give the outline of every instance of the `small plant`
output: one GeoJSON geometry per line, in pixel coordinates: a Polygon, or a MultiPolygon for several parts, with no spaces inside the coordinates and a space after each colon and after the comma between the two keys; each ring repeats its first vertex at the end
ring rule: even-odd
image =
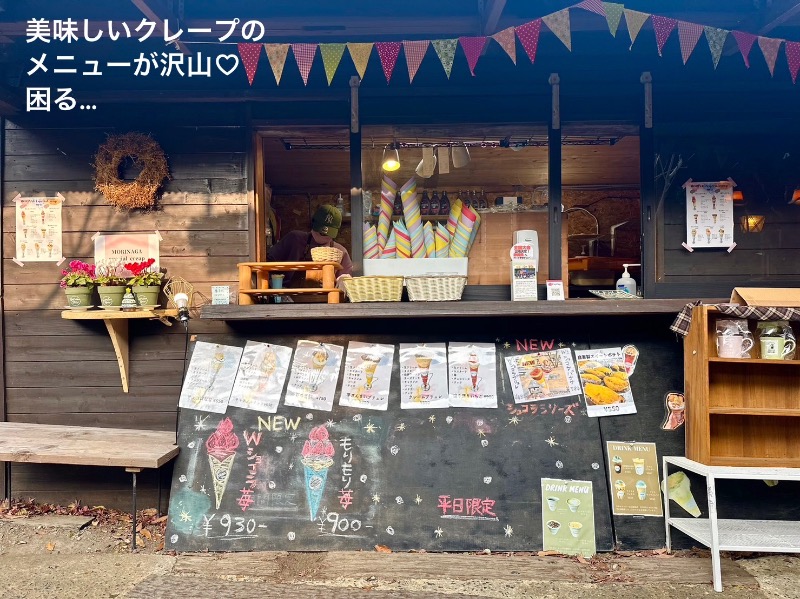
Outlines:
{"type": "Polygon", "coordinates": [[[96,275],[94,280],[95,284],[103,286],[125,286],[127,283],[127,273],[125,264],[122,261],[109,259],[99,262],[96,266],[95,273],[96,275]]]}
{"type": "Polygon", "coordinates": [[[154,269],[155,259],[151,258],[141,262],[126,263],[123,267],[134,275],[128,281],[128,285],[132,287],[135,286],[160,286],[164,275],[158,269],[154,269]]]}
{"type": "Polygon", "coordinates": [[[62,276],[60,283],[61,288],[76,287],[86,287],[90,289],[94,287],[95,273],[95,265],[78,260],[73,260],[69,262],[68,268],[61,271],[62,276]]]}

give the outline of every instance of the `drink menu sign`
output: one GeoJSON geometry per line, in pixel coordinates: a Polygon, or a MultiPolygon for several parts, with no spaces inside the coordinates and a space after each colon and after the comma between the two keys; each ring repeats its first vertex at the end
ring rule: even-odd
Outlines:
{"type": "Polygon", "coordinates": [[[689,180],[685,185],[686,194],[687,240],[685,244],[691,249],[698,248],[724,247],[728,248],[734,245],[733,192],[733,183],[729,181],[700,183],[689,180]]]}
{"type": "Polygon", "coordinates": [[[663,515],[659,482],[658,460],[655,443],[618,442],[610,441],[607,445],[607,461],[610,471],[610,482],[612,494],[612,514],[617,515],[634,515],[659,517],[663,515]]]}

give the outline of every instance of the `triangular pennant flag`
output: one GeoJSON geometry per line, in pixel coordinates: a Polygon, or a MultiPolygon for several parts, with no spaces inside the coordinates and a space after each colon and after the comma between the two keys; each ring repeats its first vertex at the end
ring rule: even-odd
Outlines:
{"type": "Polygon", "coordinates": [[[516,42],[515,38],[514,27],[509,27],[498,32],[491,36],[506,52],[516,66],[516,42]]]}
{"type": "Polygon", "coordinates": [[[603,4],[610,32],[615,38],[621,18],[623,13],[624,5],[619,3],[604,2],[603,4]]]}
{"type": "Polygon", "coordinates": [[[322,58],[328,82],[328,85],[330,85],[344,53],[345,45],[344,43],[327,43],[319,45],[322,58]]]}
{"type": "Polygon", "coordinates": [[[800,42],[794,42],[786,41],[785,48],[785,52],[789,68],[793,83],[796,83],[798,72],[800,69],[800,42]]]}
{"type": "Polygon", "coordinates": [[[762,53],[768,66],[771,75],[774,75],[774,69],[779,49],[783,41],[780,39],[763,37],[759,36],[758,39],[758,43],[762,51],[762,53]]]}
{"type": "Polygon", "coordinates": [[[713,66],[716,69],[719,63],[723,48],[729,32],[726,30],[708,26],[704,27],[706,37],[712,57],[713,66]]]}
{"type": "Polygon", "coordinates": [[[650,14],[628,9],[624,9],[624,13],[631,42],[631,48],[642,27],[650,16],[650,14]]]}
{"type": "Polygon", "coordinates": [[[679,21],[677,25],[683,63],[686,64],[696,46],[703,31],[703,26],[698,24],[683,21],[679,21]]]}
{"type": "Polygon", "coordinates": [[[746,67],[750,68],[749,55],[757,36],[749,32],[731,31],[732,34],[736,41],[743,58],[746,67]]]}
{"type": "Polygon", "coordinates": [[[455,55],[456,48],[458,43],[458,39],[443,39],[441,40],[432,40],[431,44],[432,44],[442,64],[448,79],[450,76],[455,55]]]}
{"type": "Polygon", "coordinates": [[[302,78],[305,85],[307,85],[308,78],[315,54],[316,54],[317,44],[313,43],[291,43],[293,53],[302,78]]]}
{"type": "Polygon", "coordinates": [[[410,83],[412,82],[417,72],[430,44],[429,40],[422,40],[418,41],[402,41],[406,58],[410,83]]]}
{"type": "Polygon", "coordinates": [[[375,46],[377,50],[388,85],[390,80],[398,58],[401,46],[401,42],[376,42],[375,46]]]}
{"type": "Polygon", "coordinates": [[[662,56],[662,51],[665,44],[671,33],[674,29],[677,23],[676,19],[654,15],[651,16],[656,38],[658,52],[659,56],[662,56]]]}
{"type": "Polygon", "coordinates": [[[604,17],[608,17],[607,16],[605,9],[601,0],[584,0],[571,8],[580,8],[590,12],[592,12],[604,17]]]}
{"type": "Polygon", "coordinates": [[[259,60],[262,47],[261,43],[238,43],[237,48],[246,71],[246,74],[250,85],[252,86],[258,65],[259,60]]]}
{"type": "Polygon", "coordinates": [[[542,17],[542,20],[547,26],[561,41],[571,52],[571,43],[570,20],[568,8],[542,17]]]}
{"type": "Polygon", "coordinates": [[[516,35],[518,36],[523,47],[533,64],[535,61],[542,22],[541,18],[536,20],[529,22],[515,28],[516,35]]]}
{"type": "Polygon", "coordinates": [[[289,49],[289,44],[276,44],[268,43],[264,45],[277,85],[279,84],[282,76],[282,74],[289,49]]]}
{"type": "Polygon", "coordinates": [[[363,80],[365,73],[373,47],[373,43],[352,43],[348,42],[347,47],[355,67],[361,79],[363,80]]]}
{"type": "Polygon", "coordinates": [[[473,37],[461,36],[459,40],[467,60],[471,75],[474,76],[474,70],[478,60],[488,40],[486,36],[473,37]]]}

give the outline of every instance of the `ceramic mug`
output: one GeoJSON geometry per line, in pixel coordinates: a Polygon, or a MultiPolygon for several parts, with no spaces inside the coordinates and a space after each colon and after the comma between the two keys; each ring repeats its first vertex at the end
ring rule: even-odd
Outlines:
{"type": "Polygon", "coordinates": [[[795,341],[792,339],[787,339],[783,337],[770,337],[762,336],[760,339],[761,359],[784,360],[785,356],[792,353],[795,348],[795,341]]]}
{"type": "Polygon", "coordinates": [[[742,358],[747,356],[754,344],[751,338],[740,335],[719,335],[717,338],[717,348],[718,356],[724,358],[742,358]]]}

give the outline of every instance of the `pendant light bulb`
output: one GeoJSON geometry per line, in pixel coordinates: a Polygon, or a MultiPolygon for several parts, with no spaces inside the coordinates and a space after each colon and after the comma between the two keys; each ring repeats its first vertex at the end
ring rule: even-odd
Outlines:
{"type": "Polygon", "coordinates": [[[382,169],[389,172],[397,171],[400,167],[399,152],[396,143],[391,143],[384,148],[382,162],[382,169]]]}

